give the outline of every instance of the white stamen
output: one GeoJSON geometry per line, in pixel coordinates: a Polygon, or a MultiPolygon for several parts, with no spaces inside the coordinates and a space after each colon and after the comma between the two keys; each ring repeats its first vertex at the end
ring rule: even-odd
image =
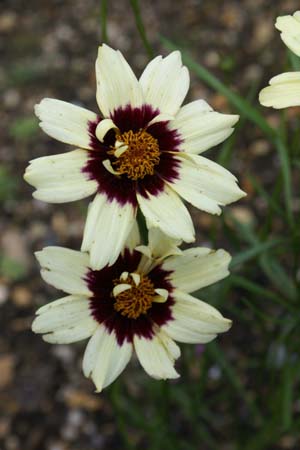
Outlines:
{"type": "Polygon", "coordinates": [[[156,123],[160,122],[164,122],[172,120],[174,120],[175,117],[171,115],[167,114],[160,114],[156,116],[148,123],[147,127],[148,127],[156,123]]]}
{"type": "Polygon", "coordinates": [[[136,273],[132,273],[130,274],[136,285],[137,286],[139,285],[140,281],[140,275],[136,273]]]}
{"type": "Polygon", "coordinates": [[[159,303],[163,303],[167,300],[169,292],[165,289],[158,288],[154,290],[158,295],[153,298],[153,301],[159,303]]]}
{"type": "Polygon", "coordinates": [[[114,156],[118,158],[125,152],[128,150],[128,145],[124,144],[124,145],[117,148],[114,153],[114,156]]]}
{"type": "Polygon", "coordinates": [[[111,119],[104,119],[100,121],[96,128],[95,134],[96,134],[97,139],[101,142],[103,142],[105,136],[109,130],[114,129],[118,129],[117,127],[111,119]]]}
{"type": "Polygon", "coordinates": [[[132,288],[132,286],[128,284],[117,284],[113,289],[113,296],[115,297],[121,293],[132,288]]]}
{"type": "Polygon", "coordinates": [[[102,163],[104,167],[105,167],[107,171],[114,175],[120,175],[120,173],[114,170],[112,166],[111,161],[108,159],[107,159],[102,162],[102,163]]]}
{"type": "Polygon", "coordinates": [[[149,258],[151,258],[152,254],[151,256],[151,251],[149,247],[145,245],[141,245],[136,247],[135,246],[135,250],[141,253],[149,258]]]}
{"type": "Polygon", "coordinates": [[[126,281],[128,277],[129,273],[125,271],[121,274],[120,278],[121,280],[126,281]]]}
{"type": "Polygon", "coordinates": [[[118,148],[124,146],[122,145],[126,145],[124,142],[117,139],[116,138],[115,144],[115,148],[118,148]]]}

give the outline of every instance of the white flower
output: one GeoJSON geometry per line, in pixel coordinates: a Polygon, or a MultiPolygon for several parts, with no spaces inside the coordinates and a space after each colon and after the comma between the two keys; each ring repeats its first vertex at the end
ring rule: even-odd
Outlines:
{"type": "MultiPolygon", "coordinates": [[[[300,72],[287,72],[273,77],[269,82],[270,85],[262,90],[259,95],[259,101],[263,106],[272,107],[276,109],[280,109],[293,106],[300,106],[300,72]]],[[[281,31],[281,38],[288,48],[298,56],[300,56],[300,11],[296,11],[292,16],[290,15],[278,17],[275,24],[276,28],[281,31]]]]}
{"type": "Polygon", "coordinates": [[[174,367],[175,360],[180,356],[180,349],[174,341],[186,343],[206,343],[214,339],[218,333],[227,331],[231,325],[231,321],[225,318],[212,306],[191,296],[190,293],[224,278],[228,275],[229,254],[222,250],[214,251],[207,248],[192,248],[188,250],[180,251],[172,240],[167,241],[158,229],[151,229],[149,233],[149,245],[136,247],[139,241],[138,232],[134,228],[124,250],[115,263],[100,270],[91,270],[88,253],[80,252],[59,247],[48,247],[36,254],[42,268],[41,273],[45,281],[68,294],[67,296],[41,307],[38,311],[32,326],[34,332],[43,334],[43,339],[47,342],[58,344],[65,344],[90,338],[86,348],[83,360],[83,371],[86,377],[91,377],[98,392],[112,383],[125,368],[134,350],[142,366],[149,375],[157,379],[177,378],[179,376],[174,367]]]}
{"type": "Polygon", "coordinates": [[[32,161],[25,173],[25,179],[36,188],[34,197],[44,201],[58,203],[72,201],[96,194],[89,208],[82,246],[82,251],[90,251],[92,268],[98,269],[115,262],[133,225],[138,206],[146,218],[148,227],[157,227],[170,237],[188,242],[194,241],[194,230],[191,218],[180,197],[204,211],[214,214],[221,214],[220,205],[225,205],[245,195],[237,186],[235,177],[225,169],[198,154],[226,139],[233,131],[233,127],[239,116],[216,113],[203,99],[181,106],[189,87],[189,76],[187,68],[182,65],[180,52],[176,51],[165,58],[158,56],[150,62],[138,80],[120,52],[102,44],[96,63],[97,89],[97,101],[103,117],[83,108],[54,99],[44,99],[35,108],[42,129],[50,136],[80,148],[64,154],[42,157],[32,161]]]}

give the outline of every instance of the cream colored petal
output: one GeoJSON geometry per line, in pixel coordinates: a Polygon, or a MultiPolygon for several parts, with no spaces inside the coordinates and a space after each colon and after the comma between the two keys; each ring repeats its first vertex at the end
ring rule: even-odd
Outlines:
{"type": "Polygon", "coordinates": [[[89,207],[81,250],[90,252],[90,263],[92,268],[98,270],[102,268],[106,265],[112,265],[116,260],[125,246],[125,243],[132,229],[135,219],[136,210],[131,204],[120,205],[116,200],[109,201],[105,194],[97,194],[94,200],[89,207]]]}
{"type": "Polygon", "coordinates": [[[204,211],[214,214],[220,214],[221,212],[219,205],[226,205],[235,201],[246,195],[237,185],[235,177],[229,172],[217,164],[201,156],[193,155],[187,157],[182,153],[176,157],[182,162],[179,171],[179,178],[175,180],[170,185],[179,195],[196,207],[204,211]]]}
{"type": "Polygon", "coordinates": [[[289,72],[278,75],[274,77],[270,80],[270,86],[262,89],[259,95],[259,100],[262,105],[268,107],[272,107],[276,109],[280,109],[293,106],[300,106],[300,72],[289,72]]]}
{"type": "Polygon", "coordinates": [[[156,379],[171,379],[178,378],[179,376],[174,367],[175,360],[180,356],[180,349],[169,336],[161,331],[150,339],[136,336],[134,338],[134,348],[137,354],[137,356],[144,370],[152,377],[156,379]]]}
{"type": "Polygon", "coordinates": [[[41,274],[44,280],[55,287],[71,294],[89,296],[90,294],[87,284],[84,280],[88,271],[89,259],[88,254],[61,247],[47,247],[35,254],[41,266],[41,274]]]}
{"type": "Polygon", "coordinates": [[[171,238],[185,241],[186,242],[193,242],[195,238],[193,224],[189,213],[177,194],[165,184],[164,191],[156,195],[148,194],[147,198],[137,193],[138,202],[142,212],[146,218],[148,228],[157,227],[171,238]]]}
{"type": "Polygon", "coordinates": [[[231,259],[230,255],[222,249],[215,251],[208,248],[193,248],[183,251],[181,255],[168,258],[163,264],[163,268],[168,271],[169,270],[174,272],[170,276],[172,285],[185,292],[193,292],[197,290],[210,285],[224,278],[229,275],[228,267],[231,259]]]}
{"type": "Polygon", "coordinates": [[[44,132],[50,136],[62,142],[72,145],[87,149],[91,149],[91,141],[89,131],[89,122],[95,122],[97,119],[97,115],[89,110],[83,108],[63,101],[49,98],[45,98],[40,103],[35,106],[35,113],[40,120],[40,125],[44,132]]]}
{"type": "Polygon", "coordinates": [[[131,251],[132,251],[140,244],[141,240],[141,238],[137,221],[135,220],[132,227],[130,232],[126,240],[125,246],[131,251]]]}
{"type": "Polygon", "coordinates": [[[71,295],[52,302],[41,308],[37,312],[37,316],[32,325],[32,330],[37,333],[42,333],[51,332],[58,329],[64,329],[65,327],[75,325],[86,318],[90,316],[89,302],[87,297],[79,297],[71,295]]]}
{"type": "Polygon", "coordinates": [[[80,341],[88,338],[92,336],[97,326],[97,324],[92,317],[88,317],[84,318],[82,317],[80,321],[75,324],[71,324],[67,325],[63,328],[54,330],[52,333],[44,334],[42,338],[46,342],[54,344],[67,344],[80,341]]]}
{"type": "Polygon", "coordinates": [[[97,183],[93,180],[89,180],[88,175],[82,172],[88,160],[88,151],[78,149],[70,152],[56,155],[40,157],[31,161],[24,174],[24,179],[37,189],[33,194],[34,198],[51,203],[61,203],[78,200],[86,197],[96,192],[97,188],[97,183]]]}
{"type": "Polygon", "coordinates": [[[277,17],[275,25],[276,28],[281,31],[281,38],[288,48],[298,56],[300,56],[300,11],[298,11],[293,14],[293,16],[289,15],[277,17]]]}
{"type": "Polygon", "coordinates": [[[100,109],[105,118],[109,118],[116,109],[130,105],[132,108],[141,106],[143,103],[142,91],[138,82],[132,70],[121,53],[104,44],[99,47],[98,56],[96,63],[97,93],[97,101],[100,109]]]}
{"type": "Polygon", "coordinates": [[[164,258],[171,255],[177,255],[181,254],[181,250],[177,247],[181,245],[182,241],[178,239],[171,238],[165,234],[158,228],[150,228],[148,234],[148,241],[149,254],[147,255],[152,255],[152,257],[157,259],[164,258]]]}
{"type": "Polygon", "coordinates": [[[109,333],[103,325],[99,325],[96,331],[88,343],[83,360],[83,371],[85,376],[91,378],[96,386],[97,392],[99,392],[113,382],[125,368],[131,358],[132,352],[132,345],[125,341],[121,346],[118,343],[114,332],[109,333]]]}
{"type": "Polygon", "coordinates": [[[160,56],[157,57],[150,62],[145,69],[139,81],[142,88],[146,103],[151,105],[154,109],[158,109],[161,114],[168,115],[175,115],[180,107],[186,95],[189,88],[189,74],[186,67],[182,66],[181,55],[179,51],[175,51],[164,58],[160,56]]]}
{"type": "Polygon", "coordinates": [[[234,130],[233,126],[237,123],[239,117],[238,115],[222,114],[215,111],[203,100],[198,100],[185,105],[181,108],[176,116],[175,120],[170,122],[169,127],[178,132],[183,141],[180,145],[181,151],[198,154],[222,142],[230,136],[234,130]]]}
{"type": "Polygon", "coordinates": [[[180,342],[189,343],[205,343],[209,342],[215,338],[217,334],[228,331],[231,326],[231,321],[223,317],[214,307],[183,292],[175,290],[174,294],[175,303],[172,307],[172,315],[173,319],[163,326],[163,330],[173,339],[180,342]]]}

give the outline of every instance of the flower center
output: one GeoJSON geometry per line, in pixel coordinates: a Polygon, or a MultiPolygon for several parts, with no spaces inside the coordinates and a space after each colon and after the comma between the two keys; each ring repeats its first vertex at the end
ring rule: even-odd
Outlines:
{"type": "Polygon", "coordinates": [[[112,163],[113,168],[120,174],[126,174],[130,179],[135,180],[141,179],[148,175],[153,175],[155,166],[160,162],[160,152],[157,140],[149,133],[143,130],[139,130],[137,133],[130,130],[117,137],[118,148],[115,147],[107,153],[114,154],[118,159],[112,163]]]}
{"type": "Polygon", "coordinates": [[[140,315],[145,314],[151,307],[156,295],[154,286],[151,280],[146,276],[135,273],[128,275],[128,273],[124,272],[119,279],[113,280],[115,287],[113,290],[113,295],[115,298],[114,309],[122,315],[132,319],[137,319],[140,315]]]}

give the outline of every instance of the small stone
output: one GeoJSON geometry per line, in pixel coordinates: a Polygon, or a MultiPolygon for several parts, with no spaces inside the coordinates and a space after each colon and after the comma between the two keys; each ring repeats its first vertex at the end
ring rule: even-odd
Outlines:
{"type": "Polygon", "coordinates": [[[30,307],[32,304],[32,295],[29,289],[28,290],[25,286],[19,285],[21,286],[16,286],[12,291],[12,299],[16,306],[23,308],[30,307]]]}
{"type": "Polygon", "coordinates": [[[0,419],[0,439],[8,435],[10,427],[10,422],[8,418],[4,418],[4,417],[0,419]]]}
{"type": "Polygon", "coordinates": [[[8,436],[5,441],[5,449],[8,450],[16,450],[20,449],[20,442],[18,437],[16,436],[8,436]]]}
{"type": "Polygon", "coordinates": [[[83,391],[77,390],[69,389],[64,392],[64,399],[67,405],[71,408],[82,408],[91,411],[95,411],[101,409],[102,405],[102,399],[98,396],[91,395],[83,391]]]}
{"type": "Polygon", "coordinates": [[[204,60],[203,62],[205,66],[210,67],[216,67],[219,65],[220,61],[220,55],[215,51],[208,51],[204,56],[204,60]]]}
{"type": "Polygon", "coordinates": [[[9,32],[13,29],[16,24],[17,20],[17,15],[15,12],[11,11],[7,11],[7,12],[2,13],[0,17],[0,32],[9,32]]]}
{"type": "Polygon", "coordinates": [[[10,326],[12,331],[13,330],[15,332],[22,332],[28,330],[30,330],[32,322],[32,317],[26,317],[22,318],[17,318],[11,321],[10,326]]]}
{"type": "Polygon", "coordinates": [[[30,263],[30,258],[29,251],[26,240],[25,235],[21,233],[21,230],[10,228],[2,232],[1,239],[1,243],[2,247],[5,257],[10,259],[10,260],[14,261],[19,265],[27,269],[30,263]]]}
{"type": "Polygon", "coordinates": [[[232,216],[239,222],[242,224],[247,225],[252,225],[255,220],[254,214],[253,213],[249,208],[242,206],[237,206],[235,207],[231,207],[230,211],[232,216]]]}
{"type": "Polygon", "coordinates": [[[7,286],[3,284],[0,284],[0,305],[4,304],[7,301],[8,297],[9,291],[7,286]]]}
{"type": "Polygon", "coordinates": [[[74,359],[74,351],[72,347],[67,345],[56,345],[58,346],[54,346],[53,345],[52,352],[61,362],[65,364],[72,363],[74,359]]]}
{"type": "Polygon", "coordinates": [[[9,385],[13,379],[14,375],[15,361],[15,356],[11,354],[7,354],[0,357],[0,388],[3,388],[9,385]]]}
{"type": "Polygon", "coordinates": [[[3,102],[5,107],[9,109],[13,109],[14,108],[19,104],[21,99],[20,94],[16,89],[9,89],[4,93],[3,98],[3,102]]]}
{"type": "Polygon", "coordinates": [[[53,215],[52,220],[52,227],[54,231],[61,239],[65,239],[67,236],[69,227],[68,222],[64,213],[62,212],[57,212],[53,215]]]}
{"type": "Polygon", "coordinates": [[[254,141],[249,150],[255,156],[264,156],[268,154],[270,152],[271,148],[270,142],[264,139],[261,139],[254,141]]]}

